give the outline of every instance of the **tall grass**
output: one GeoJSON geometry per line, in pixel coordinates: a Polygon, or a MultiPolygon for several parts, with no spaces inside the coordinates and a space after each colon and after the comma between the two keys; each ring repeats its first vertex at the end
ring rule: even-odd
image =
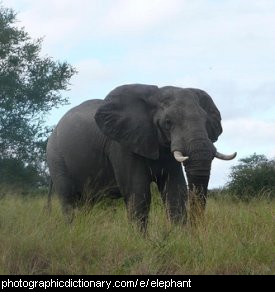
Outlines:
{"type": "Polygon", "coordinates": [[[92,208],[87,207],[78,211],[72,224],[66,224],[58,201],[54,198],[51,216],[44,209],[46,202],[45,197],[7,195],[0,199],[0,274],[275,274],[275,239],[274,218],[275,204],[274,200],[257,199],[247,203],[226,198],[209,199],[203,221],[195,227],[188,224],[184,226],[175,226],[170,224],[167,219],[159,196],[155,193],[153,197],[147,236],[143,236],[128,222],[124,205],[121,200],[106,200],[97,204],[92,208]]]}

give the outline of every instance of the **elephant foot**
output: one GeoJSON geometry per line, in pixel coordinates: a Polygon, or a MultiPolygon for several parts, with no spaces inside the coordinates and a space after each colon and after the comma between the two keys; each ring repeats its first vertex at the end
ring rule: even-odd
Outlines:
{"type": "Polygon", "coordinates": [[[180,214],[175,215],[175,212],[170,213],[169,210],[167,216],[169,221],[173,224],[178,225],[185,225],[187,222],[187,215],[186,211],[180,214]]]}
{"type": "Polygon", "coordinates": [[[69,205],[65,205],[64,207],[63,205],[63,212],[65,216],[65,222],[70,225],[70,223],[71,225],[75,217],[75,211],[73,207],[69,205]]]}
{"type": "Polygon", "coordinates": [[[194,192],[191,192],[191,194],[189,197],[190,218],[191,227],[192,226],[194,226],[195,227],[204,222],[204,217],[205,212],[206,202],[205,198],[199,195],[194,192]]]}
{"type": "Polygon", "coordinates": [[[151,198],[150,199],[150,194],[140,195],[141,196],[135,195],[133,194],[127,198],[126,203],[127,212],[129,221],[134,223],[137,227],[140,233],[141,232],[144,236],[147,232],[148,218],[150,206],[150,202],[151,198]]]}

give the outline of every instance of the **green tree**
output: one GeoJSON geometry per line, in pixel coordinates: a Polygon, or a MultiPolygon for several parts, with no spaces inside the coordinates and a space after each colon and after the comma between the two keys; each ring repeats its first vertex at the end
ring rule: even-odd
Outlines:
{"type": "Polygon", "coordinates": [[[20,188],[25,187],[29,188],[30,187],[37,187],[45,184],[44,177],[40,175],[35,166],[31,165],[26,165],[21,161],[17,159],[10,158],[8,159],[0,159],[0,183],[6,185],[20,186],[20,188]]]}
{"type": "Polygon", "coordinates": [[[255,153],[248,157],[238,160],[241,162],[237,165],[232,167],[230,177],[230,181],[227,185],[228,190],[235,195],[242,198],[246,199],[260,195],[264,193],[269,195],[271,197],[275,197],[275,160],[269,160],[263,155],[258,155],[255,153]]]}
{"type": "Polygon", "coordinates": [[[33,40],[25,30],[16,26],[17,21],[15,11],[0,6],[0,159],[15,158],[27,165],[36,165],[39,169],[45,150],[46,138],[50,128],[45,127],[45,118],[47,113],[55,107],[66,104],[69,100],[61,95],[61,91],[68,89],[70,79],[76,71],[73,67],[66,62],[55,61],[48,57],[40,57],[42,39],[33,40]]]}

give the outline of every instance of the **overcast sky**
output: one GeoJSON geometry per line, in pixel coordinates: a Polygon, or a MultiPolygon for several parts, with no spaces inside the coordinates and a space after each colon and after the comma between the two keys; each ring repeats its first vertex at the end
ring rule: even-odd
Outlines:
{"type": "MultiPolygon", "coordinates": [[[[44,37],[42,53],[51,56],[56,60],[66,61],[75,66],[79,73],[71,80],[71,91],[64,94],[69,97],[70,105],[52,112],[48,120],[49,125],[56,124],[67,110],[85,100],[95,98],[103,98],[115,87],[122,84],[133,83],[155,84],[159,86],[170,85],[201,88],[209,93],[220,110],[222,117],[223,133],[215,144],[220,152],[231,153],[237,150],[239,158],[255,153],[264,154],[269,158],[275,157],[275,1],[270,0],[90,0],[2,0],[2,5],[13,9],[18,12],[19,26],[24,26],[26,30],[33,38],[44,37]]],[[[230,167],[237,162],[237,158],[234,162],[213,161],[210,187],[222,186],[228,179],[230,167]]]]}

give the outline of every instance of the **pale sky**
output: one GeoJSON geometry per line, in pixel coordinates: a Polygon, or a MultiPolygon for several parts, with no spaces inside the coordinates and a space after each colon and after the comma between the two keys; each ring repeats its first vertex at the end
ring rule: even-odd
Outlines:
{"type": "MultiPolygon", "coordinates": [[[[48,119],[48,125],[56,124],[65,112],[72,107],[88,99],[103,98],[115,87],[123,84],[134,83],[154,84],[160,86],[171,85],[183,87],[195,87],[208,91],[221,112],[223,132],[215,144],[219,151],[226,153],[238,152],[238,159],[254,153],[263,154],[270,158],[275,157],[275,1],[271,0],[91,0],[2,0],[2,5],[17,11],[18,26],[24,26],[26,31],[34,38],[44,37],[42,54],[50,56],[57,60],[66,61],[73,65],[79,73],[71,79],[71,90],[63,94],[69,97],[70,105],[52,111],[48,119]]],[[[215,160],[212,165],[212,174],[209,187],[220,187],[227,181],[231,166],[237,163],[237,159],[231,162],[227,162],[215,160]]]]}

